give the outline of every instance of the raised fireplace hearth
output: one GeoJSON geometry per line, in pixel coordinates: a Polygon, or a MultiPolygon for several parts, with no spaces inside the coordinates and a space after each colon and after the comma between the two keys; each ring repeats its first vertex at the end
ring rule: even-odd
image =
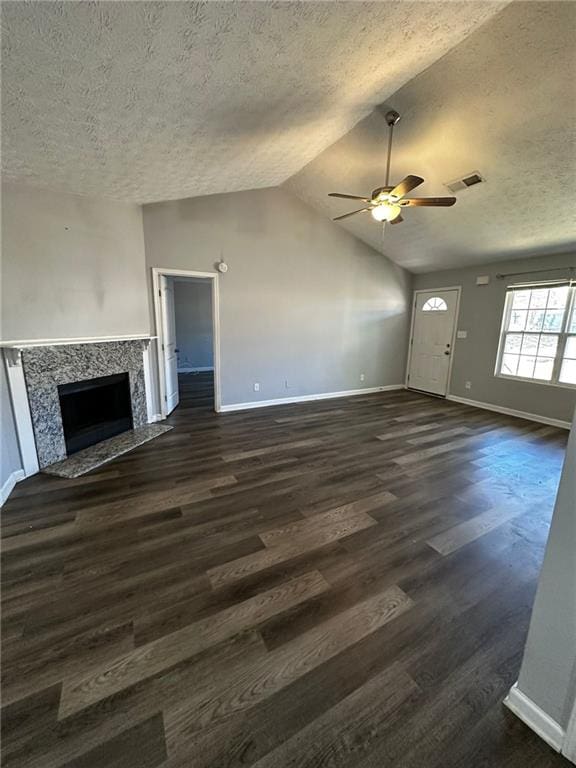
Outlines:
{"type": "Polygon", "coordinates": [[[62,461],[72,454],[126,431],[142,427],[148,423],[143,353],[146,347],[146,340],[136,339],[118,341],[30,346],[22,349],[22,364],[38,462],[40,469],[62,461]]]}
{"type": "Polygon", "coordinates": [[[122,373],[59,385],[58,390],[66,448],[68,456],[92,445],[132,429],[133,424],[128,373],[122,373]]]}

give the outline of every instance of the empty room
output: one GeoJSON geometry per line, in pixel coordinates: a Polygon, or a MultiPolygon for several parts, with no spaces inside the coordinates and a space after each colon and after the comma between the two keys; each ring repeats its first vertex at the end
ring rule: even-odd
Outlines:
{"type": "Polygon", "coordinates": [[[12,768],[569,768],[576,754],[576,2],[358,0],[306,1],[2,0],[1,144],[0,519],[2,766],[12,768]]]}

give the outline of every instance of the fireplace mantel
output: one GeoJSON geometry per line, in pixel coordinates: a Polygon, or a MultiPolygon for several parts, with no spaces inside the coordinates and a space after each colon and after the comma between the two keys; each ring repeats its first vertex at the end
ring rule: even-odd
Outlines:
{"type": "MultiPolygon", "coordinates": [[[[41,373],[47,363],[50,370],[54,361],[63,360],[67,366],[73,370],[74,364],[68,366],[70,354],[78,359],[76,375],[69,377],[65,375],[57,381],[51,374],[52,385],[90,377],[90,366],[85,364],[85,360],[91,360],[91,365],[97,368],[93,375],[107,374],[108,370],[102,368],[101,361],[109,357],[102,345],[110,344],[110,356],[118,361],[120,347],[125,344],[130,351],[131,387],[132,396],[138,399],[136,426],[161,420],[160,416],[153,413],[151,394],[150,342],[158,337],[147,334],[133,334],[118,336],[84,337],[57,339],[33,339],[0,341],[0,350],[5,362],[24,472],[25,476],[30,476],[51,461],[61,458],[58,454],[58,441],[51,432],[42,436],[37,415],[42,412],[48,417],[50,410],[47,406],[54,397],[32,403],[27,384],[31,383],[30,361],[37,360],[37,373],[41,373]],[[92,351],[83,352],[83,345],[100,346],[101,351],[91,358],[92,351]],[[51,444],[55,455],[46,457],[51,444]],[[139,342],[139,353],[133,344],[139,342]],[[24,374],[24,363],[27,367],[27,375],[24,374]]],[[[116,364],[112,373],[124,371],[124,367],[116,364]]]]}
{"type": "Polygon", "coordinates": [[[21,365],[22,350],[37,347],[102,343],[111,342],[141,340],[148,343],[158,337],[147,334],[134,334],[130,335],[88,337],[45,339],[9,340],[4,341],[0,339],[0,349],[5,350],[4,355],[8,365],[21,365]]]}

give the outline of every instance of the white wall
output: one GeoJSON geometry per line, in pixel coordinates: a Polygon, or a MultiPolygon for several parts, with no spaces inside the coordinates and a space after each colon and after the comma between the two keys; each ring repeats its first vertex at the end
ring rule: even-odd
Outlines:
{"type": "Polygon", "coordinates": [[[576,419],[571,431],[547,545],[539,581],[518,683],[519,689],[563,727],[567,725],[576,694],[576,419]]]}
{"type": "Polygon", "coordinates": [[[191,280],[174,280],[174,299],[176,334],[176,341],[178,352],[178,370],[198,369],[208,369],[213,367],[212,289],[211,280],[191,280]]]}
{"type": "Polygon", "coordinates": [[[228,272],[220,277],[221,369],[222,403],[230,404],[399,384],[403,381],[406,355],[410,275],[284,190],[266,189],[161,203],[144,206],[144,227],[147,266],[213,272],[222,254],[230,267],[228,272]],[[260,383],[260,392],[254,392],[254,382],[260,383]]]}
{"type": "Polygon", "coordinates": [[[576,419],[575,415],[567,450],[531,620],[525,651],[518,682],[518,689],[562,727],[566,727],[576,699],[576,419]]]}
{"type": "Polygon", "coordinates": [[[10,184],[2,184],[2,339],[9,340],[138,334],[149,333],[141,207],[134,205],[97,200],[10,184]]]}

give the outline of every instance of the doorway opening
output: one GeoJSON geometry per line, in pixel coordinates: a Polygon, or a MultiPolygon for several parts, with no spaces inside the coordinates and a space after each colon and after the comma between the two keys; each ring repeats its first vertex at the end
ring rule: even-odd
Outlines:
{"type": "Polygon", "coordinates": [[[448,393],[452,364],[460,297],[460,287],[445,288],[415,291],[409,347],[406,387],[438,396],[445,397],[448,393]]]}
{"type": "Polygon", "coordinates": [[[167,417],[179,404],[182,409],[207,409],[220,410],[218,292],[218,274],[153,268],[153,284],[156,316],[159,395],[162,416],[167,417]]]}

